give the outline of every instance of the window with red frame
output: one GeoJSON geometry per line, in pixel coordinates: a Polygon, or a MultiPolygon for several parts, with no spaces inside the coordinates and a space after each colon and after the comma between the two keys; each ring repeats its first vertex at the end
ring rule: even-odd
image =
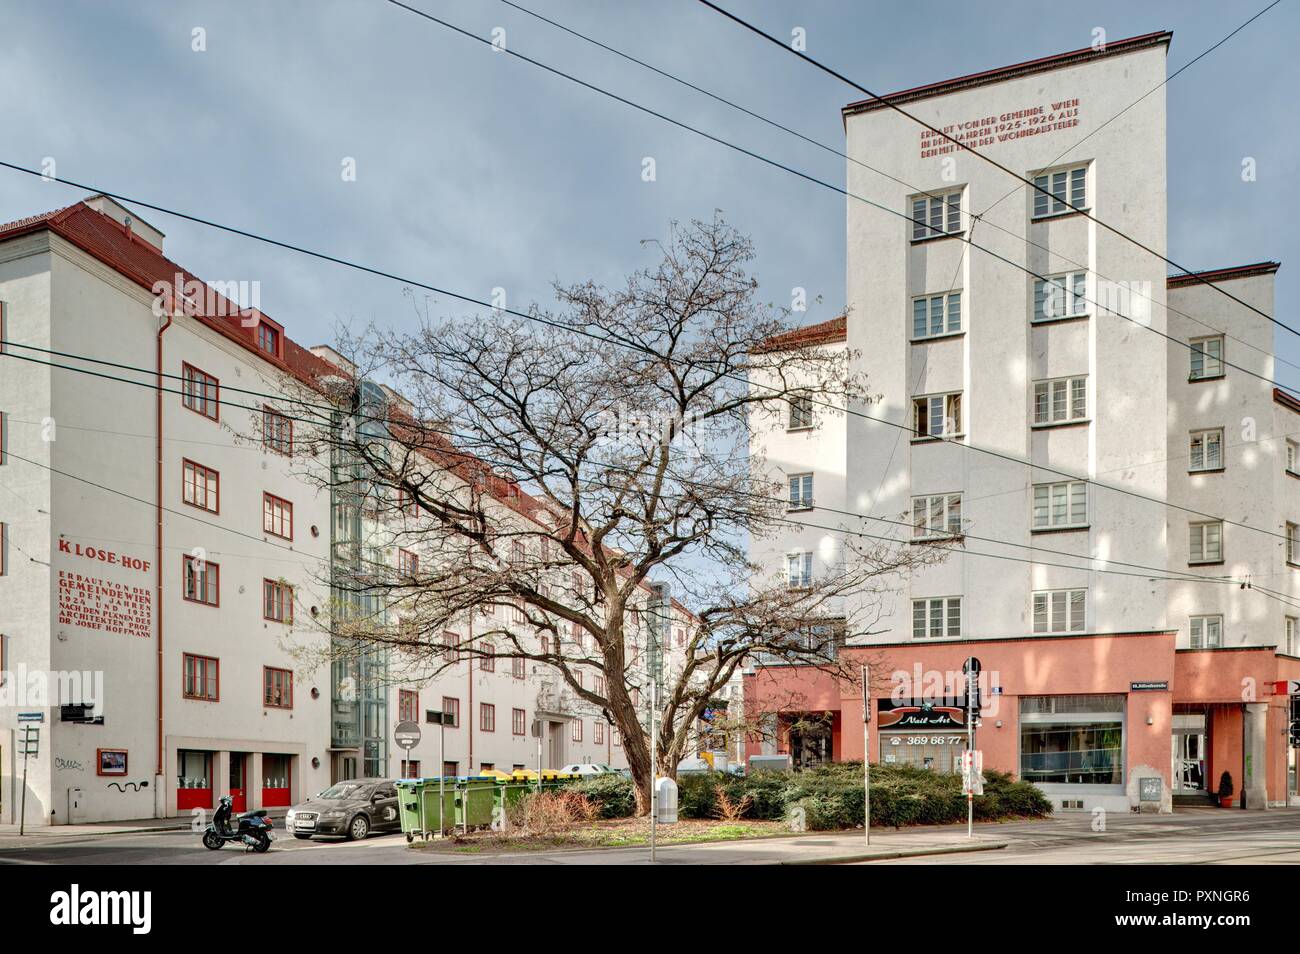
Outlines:
{"type": "Polygon", "coordinates": [[[419,695],[417,691],[407,690],[398,690],[398,721],[418,721],[419,705],[419,695]]]}
{"type": "Polygon", "coordinates": [[[219,472],[184,458],[183,463],[183,502],[212,513],[219,513],[219,472]]]}
{"type": "Polygon", "coordinates": [[[0,522],[0,576],[7,576],[7,557],[8,535],[6,523],[0,522]]]}
{"type": "Polygon", "coordinates": [[[278,330],[264,322],[258,324],[257,340],[259,349],[274,356],[279,356],[279,345],[280,335],[278,330]]]}
{"type": "Polygon", "coordinates": [[[293,588],[288,584],[277,580],[264,579],[263,583],[264,597],[264,619],[284,623],[292,623],[293,617],[293,588]]]}
{"type": "Polygon", "coordinates": [[[495,732],[495,706],[487,703],[480,703],[480,730],[484,732],[495,732]]]}
{"type": "Polygon", "coordinates": [[[268,667],[264,667],[264,684],[263,688],[264,706],[289,709],[293,708],[293,674],[290,670],[268,667]]]}
{"type": "Polygon", "coordinates": [[[187,654],[183,655],[183,694],[185,698],[206,701],[219,701],[219,662],[217,658],[187,654]]]}
{"type": "Polygon", "coordinates": [[[449,631],[444,631],[442,638],[445,653],[450,661],[454,662],[459,660],[459,651],[456,647],[459,645],[460,637],[456,634],[449,631]]]}
{"type": "Polygon", "coordinates": [[[545,656],[550,654],[551,639],[546,635],[540,636],[540,651],[541,655],[545,656]]]}
{"type": "Polygon", "coordinates": [[[511,659],[511,669],[512,677],[516,679],[524,679],[526,674],[526,660],[520,657],[516,657],[511,659]]]}
{"type": "Polygon", "coordinates": [[[575,680],[579,688],[584,688],[584,673],[580,670],[574,673],[575,680]]]}
{"type": "Polygon", "coordinates": [[[399,487],[397,494],[397,508],[400,513],[407,516],[414,516],[418,514],[418,505],[415,496],[410,492],[404,488],[399,487]]]}
{"type": "Polygon", "coordinates": [[[450,719],[445,724],[451,727],[460,727],[460,714],[459,699],[451,697],[442,697],[442,712],[450,719]]]}
{"type": "Polygon", "coordinates": [[[521,564],[525,562],[526,556],[526,549],[524,543],[519,540],[512,541],[512,562],[516,564],[521,564]]]}
{"type": "Polygon", "coordinates": [[[214,421],[219,419],[219,383],[217,379],[188,364],[182,364],[182,398],[183,406],[214,421]]]}
{"type": "Polygon", "coordinates": [[[593,742],[597,745],[604,744],[605,738],[605,725],[599,721],[593,722],[593,742]]]}
{"type": "Polygon", "coordinates": [[[479,665],[481,671],[488,672],[495,672],[496,667],[495,650],[494,644],[490,641],[484,641],[482,648],[484,655],[480,656],[479,665]]]}
{"type": "Polygon", "coordinates": [[[219,565],[190,555],[185,555],[183,569],[184,598],[189,601],[215,606],[219,606],[219,565]]]}
{"type": "Polygon", "coordinates": [[[685,630],[679,628],[675,630],[676,643],[678,647],[684,646],[686,637],[685,634],[685,630]]]}
{"type": "Polygon", "coordinates": [[[268,406],[264,406],[263,413],[263,443],[266,448],[278,453],[286,455],[292,454],[293,446],[293,423],[290,418],[268,406]]]}
{"type": "Polygon", "coordinates": [[[526,734],[526,710],[518,708],[512,708],[512,735],[522,736],[526,734]]]}
{"type": "Polygon", "coordinates": [[[403,778],[417,779],[422,777],[420,769],[421,765],[420,760],[411,760],[401,759],[402,775],[403,778]]]}
{"type": "Polygon", "coordinates": [[[594,678],[593,692],[603,697],[606,693],[606,681],[604,677],[597,674],[594,678]]]}
{"type": "Polygon", "coordinates": [[[399,575],[403,577],[412,578],[418,575],[419,563],[418,555],[406,549],[398,549],[397,556],[397,566],[399,575]]]}
{"type": "Polygon", "coordinates": [[[7,445],[6,435],[7,417],[5,412],[0,412],[0,465],[4,465],[6,461],[5,453],[7,445]]]}
{"type": "Polygon", "coordinates": [[[263,527],[265,532],[289,540],[293,540],[293,503],[269,493],[263,492],[263,527]]]}
{"type": "Polygon", "coordinates": [[[583,723],[581,719],[575,719],[571,724],[571,741],[576,742],[583,742],[583,723]]]}
{"type": "Polygon", "coordinates": [[[616,745],[621,746],[621,738],[620,731],[617,726],[611,726],[611,736],[613,744],[616,745]]]}

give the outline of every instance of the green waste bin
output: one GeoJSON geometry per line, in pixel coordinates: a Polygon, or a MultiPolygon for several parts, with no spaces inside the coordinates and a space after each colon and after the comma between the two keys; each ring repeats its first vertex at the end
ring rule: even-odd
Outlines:
{"type": "Polygon", "coordinates": [[[397,781],[399,809],[402,830],[409,843],[416,837],[426,838],[440,831],[440,823],[443,832],[453,829],[457,817],[456,804],[457,780],[453,778],[436,778],[404,779],[397,781]],[[439,811],[439,789],[443,792],[442,807],[439,811]]]}
{"type": "Polygon", "coordinates": [[[486,827],[492,825],[497,783],[492,776],[474,776],[458,779],[456,801],[456,822],[466,828],[486,827]]]}
{"type": "Polygon", "coordinates": [[[494,790],[494,809],[506,815],[517,805],[524,795],[535,789],[535,785],[524,778],[513,777],[508,779],[497,779],[494,790]]]}

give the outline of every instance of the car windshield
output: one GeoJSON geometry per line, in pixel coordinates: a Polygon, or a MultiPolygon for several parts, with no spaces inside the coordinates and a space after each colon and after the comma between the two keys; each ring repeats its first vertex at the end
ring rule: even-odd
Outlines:
{"type": "Polygon", "coordinates": [[[372,786],[368,784],[360,783],[353,781],[344,781],[336,784],[322,792],[317,797],[324,800],[342,800],[365,799],[369,796],[372,786]]]}

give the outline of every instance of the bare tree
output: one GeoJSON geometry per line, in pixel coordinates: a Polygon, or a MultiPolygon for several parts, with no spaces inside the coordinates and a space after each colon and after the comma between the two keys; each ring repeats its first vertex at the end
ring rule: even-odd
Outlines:
{"type": "MultiPolygon", "coordinates": [[[[467,656],[525,659],[552,668],[569,692],[617,727],[637,788],[639,810],[646,811],[652,768],[646,715],[657,678],[658,774],[671,776],[739,668],[758,659],[809,664],[841,675],[841,647],[867,631],[902,573],[935,557],[933,548],[865,541],[848,528],[829,528],[844,539],[842,558],[817,578],[791,585],[783,567],[758,566],[748,558],[749,540],[776,533],[787,518],[779,487],[750,447],[750,427],[781,421],[789,406],[833,408],[870,399],[844,350],[771,348],[770,338],[791,329],[782,310],[756,301],[757,284],[747,273],[751,243],[717,218],[672,229],[654,264],[613,289],[589,283],[556,287],[559,311],[433,322],[426,313],[413,334],[369,333],[346,346],[358,365],[382,370],[403,398],[360,404],[362,427],[323,427],[313,440],[350,464],[333,470],[332,493],[350,492],[390,532],[385,543],[418,555],[418,560],[363,559],[351,585],[382,608],[370,613],[335,613],[331,624],[357,645],[396,645],[395,656],[433,672],[467,656]]],[[[357,390],[358,372],[340,384],[342,398],[357,390]]]]}

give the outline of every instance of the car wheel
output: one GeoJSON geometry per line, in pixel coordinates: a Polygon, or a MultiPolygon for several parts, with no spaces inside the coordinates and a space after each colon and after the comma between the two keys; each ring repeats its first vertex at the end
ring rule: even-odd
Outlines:
{"type": "Polygon", "coordinates": [[[358,815],[353,818],[349,825],[347,837],[352,841],[357,841],[364,840],[368,835],[370,831],[370,824],[365,815],[358,815]]]}
{"type": "Polygon", "coordinates": [[[311,834],[295,833],[294,838],[301,840],[309,840],[313,837],[311,834]]]}
{"type": "Polygon", "coordinates": [[[223,839],[213,831],[206,831],[202,840],[205,847],[211,850],[219,850],[223,845],[223,839]]]}

